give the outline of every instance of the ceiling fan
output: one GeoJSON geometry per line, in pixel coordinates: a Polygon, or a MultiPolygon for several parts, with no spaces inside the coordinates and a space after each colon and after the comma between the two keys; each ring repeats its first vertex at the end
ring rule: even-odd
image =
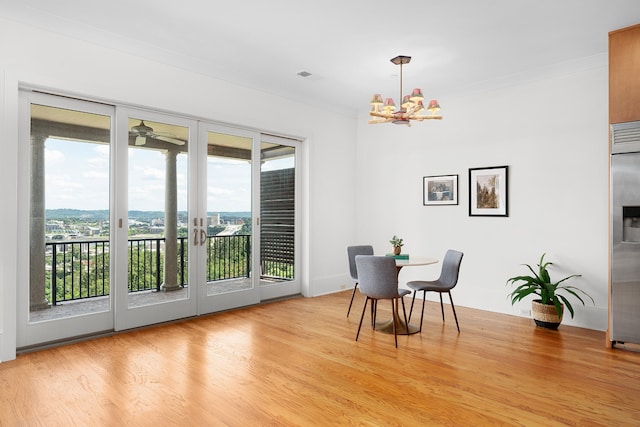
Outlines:
{"type": "Polygon", "coordinates": [[[179,139],[176,135],[166,132],[155,132],[154,129],[146,125],[142,119],[139,124],[131,128],[130,134],[136,137],[135,142],[135,146],[141,146],[146,144],[146,138],[150,137],[154,139],[167,142],[178,145],[185,145],[186,141],[179,139]]]}

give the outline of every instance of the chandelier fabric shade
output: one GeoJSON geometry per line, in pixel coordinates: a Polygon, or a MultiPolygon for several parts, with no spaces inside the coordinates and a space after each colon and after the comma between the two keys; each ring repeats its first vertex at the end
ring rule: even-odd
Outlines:
{"type": "Polygon", "coordinates": [[[430,100],[426,109],[430,114],[426,115],[418,114],[425,109],[423,102],[424,98],[421,88],[414,88],[410,95],[403,95],[403,81],[402,66],[409,63],[412,58],[408,56],[398,56],[391,59],[391,62],[400,66],[400,96],[401,104],[398,110],[392,98],[387,98],[383,101],[381,94],[374,94],[371,100],[371,109],[369,115],[373,117],[369,120],[369,124],[386,123],[404,124],[411,127],[411,120],[419,121],[428,120],[441,120],[442,116],[434,114],[440,110],[440,106],[437,100],[430,100]]]}

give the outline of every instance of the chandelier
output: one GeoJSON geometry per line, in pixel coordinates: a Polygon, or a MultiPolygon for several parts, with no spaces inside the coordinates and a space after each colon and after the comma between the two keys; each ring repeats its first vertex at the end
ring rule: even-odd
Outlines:
{"type": "Polygon", "coordinates": [[[441,108],[436,100],[430,100],[426,109],[431,115],[423,115],[418,114],[425,109],[423,102],[424,98],[421,89],[417,88],[412,91],[411,95],[402,96],[402,87],[403,81],[402,66],[411,62],[411,56],[398,56],[390,60],[393,63],[400,66],[400,98],[402,101],[401,107],[397,110],[394,102],[392,98],[387,98],[383,103],[381,94],[374,94],[371,103],[371,110],[369,115],[373,117],[368,123],[373,124],[390,122],[396,124],[404,124],[411,127],[411,120],[421,121],[430,119],[441,120],[443,117],[435,114],[441,108]]]}

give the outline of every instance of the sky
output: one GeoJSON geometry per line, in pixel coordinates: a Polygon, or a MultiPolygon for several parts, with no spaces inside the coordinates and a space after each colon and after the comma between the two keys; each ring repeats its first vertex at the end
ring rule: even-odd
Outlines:
{"type": "MultiPolygon", "coordinates": [[[[63,140],[49,138],[45,144],[45,209],[69,209],[98,210],[109,209],[109,145],[63,140]]],[[[209,157],[207,163],[207,212],[239,212],[251,211],[251,167],[249,162],[209,157]]],[[[129,147],[128,210],[164,211],[165,156],[158,151],[129,147]]],[[[186,154],[180,154],[177,160],[178,210],[183,211],[187,210],[187,184],[188,164],[186,154]]],[[[271,162],[263,164],[263,170],[291,167],[292,160],[271,162]]]]}

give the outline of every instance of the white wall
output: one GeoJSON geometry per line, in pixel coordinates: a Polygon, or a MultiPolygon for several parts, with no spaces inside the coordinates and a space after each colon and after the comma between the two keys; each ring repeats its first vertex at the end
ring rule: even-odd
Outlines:
{"type": "MultiPolygon", "coordinates": [[[[597,67],[496,90],[442,99],[444,121],[419,123],[409,128],[390,125],[368,125],[364,115],[356,120],[291,101],[6,20],[0,19],[0,100],[2,201],[11,208],[0,210],[5,239],[0,250],[0,361],[15,356],[15,288],[27,285],[16,269],[17,232],[10,226],[17,221],[17,89],[20,82],[101,99],[141,106],[306,138],[304,154],[303,292],[307,297],[337,291],[347,284],[346,245],[371,242],[379,253],[389,252],[389,239],[394,233],[406,239],[405,252],[441,257],[447,248],[457,248],[465,252],[460,281],[454,299],[458,305],[518,315],[528,304],[512,308],[506,297],[505,279],[521,272],[520,262],[535,263],[543,251],[557,264],[557,275],[573,272],[584,274],[574,284],[582,286],[596,298],[596,307],[579,308],[575,319],[566,318],[565,323],[602,330],[606,328],[607,298],[607,64],[604,55],[597,67]],[[468,167],[510,165],[509,218],[468,217],[468,167]],[[459,206],[422,207],[422,176],[459,174],[459,206]]],[[[401,274],[401,282],[420,277],[437,276],[439,266],[405,268],[401,274]]]]}
{"type": "MultiPolygon", "coordinates": [[[[506,278],[526,272],[520,263],[536,264],[544,251],[553,263],[552,278],[560,278],[571,273],[580,273],[584,277],[571,280],[595,297],[596,305],[584,308],[578,303],[574,320],[567,314],[563,323],[601,330],[607,328],[608,215],[608,183],[607,60],[604,54],[592,67],[500,89],[440,100],[444,121],[416,123],[410,128],[388,124],[368,125],[364,116],[358,122],[357,242],[372,242],[377,252],[390,252],[388,240],[394,233],[405,239],[404,253],[441,257],[449,247],[465,252],[459,283],[454,293],[454,302],[458,305],[517,315],[531,307],[528,301],[512,307],[506,296],[511,288],[505,286],[506,278]],[[509,217],[468,217],[468,168],[509,165],[509,217]],[[459,206],[422,206],[422,176],[459,174],[459,206]]],[[[403,268],[400,282],[423,277],[437,277],[440,266],[403,268]]]]}
{"type": "Polygon", "coordinates": [[[18,172],[17,168],[18,84],[23,83],[83,96],[167,111],[304,138],[303,193],[305,217],[303,223],[303,292],[307,297],[333,291],[339,288],[345,270],[344,249],[355,234],[353,224],[344,218],[353,218],[353,185],[344,185],[353,181],[355,158],[355,118],[338,115],[278,97],[178,69],[0,18],[0,76],[4,76],[0,91],[0,120],[2,124],[0,165],[3,181],[1,197],[6,208],[0,211],[0,222],[5,225],[0,255],[0,361],[15,358],[15,286],[27,286],[27,279],[16,270],[17,237],[15,233],[18,172]],[[331,250],[339,246],[339,254],[331,250]]]}

